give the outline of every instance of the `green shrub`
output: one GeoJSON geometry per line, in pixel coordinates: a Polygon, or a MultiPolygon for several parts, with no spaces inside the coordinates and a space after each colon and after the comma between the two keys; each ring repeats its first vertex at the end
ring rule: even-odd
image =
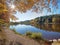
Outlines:
{"type": "Polygon", "coordinates": [[[42,39],[42,34],[40,33],[36,33],[30,32],[26,32],[26,36],[30,37],[28,38],[36,39],[37,40],[42,39]]]}
{"type": "Polygon", "coordinates": [[[32,33],[31,38],[34,39],[41,39],[42,35],[41,33],[32,33]]]}
{"type": "Polygon", "coordinates": [[[32,35],[32,32],[26,32],[26,36],[28,36],[32,35]]]}

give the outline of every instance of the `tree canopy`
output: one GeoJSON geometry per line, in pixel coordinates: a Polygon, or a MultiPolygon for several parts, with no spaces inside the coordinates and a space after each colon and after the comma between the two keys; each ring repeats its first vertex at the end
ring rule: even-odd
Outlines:
{"type": "Polygon", "coordinates": [[[40,12],[41,13],[45,8],[48,12],[51,12],[52,7],[55,7],[56,9],[58,8],[58,2],[59,2],[59,0],[0,0],[0,13],[5,12],[7,11],[9,13],[9,16],[10,18],[12,17],[12,18],[14,18],[14,20],[18,19],[15,16],[12,15],[14,12],[19,11],[19,12],[23,12],[23,13],[26,12],[26,11],[31,10],[35,12],[40,12]],[[14,18],[15,17],[15,18],[14,18]],[[16,18],[16,19],[15,19],[16,18]]]}
{"type": "Polygon", "coordinates": [[[39,12],[39,11],[43,11],[44,8],[48,10],[49,11],[51,11],[51,4],[53,8],[54,7],[58,8],[58,1],[60,0],[7,0],[8,3],[15,5],[15,9],[21,12],[26,12],[28,10],[32,9],[32,11],[39,12]]]}

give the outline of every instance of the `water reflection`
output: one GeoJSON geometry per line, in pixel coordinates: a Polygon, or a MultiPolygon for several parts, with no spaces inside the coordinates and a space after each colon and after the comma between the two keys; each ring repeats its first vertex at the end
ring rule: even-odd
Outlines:
{"type": "Polygon", "coordinates": [[[20,25],[14,25],[12,26],[11,24],[10,28],[12,29],[15,28],[18,33],[23,34],[24,34],[28,31],[33,32],[38,32],[42,33],[42,37],[45,39],[49,40],[54,39],[59,39],[60,37],[60,30],[57,29],[60,29],[58,25],[51,25],[53,24],[45,25],[33,25],[35,26],[28,25],[24,25],[18,24],[20,25]],[[58,27],[57,28],[57,26],[58,26],[58,27]]]}
{"type": "Polygon", "coordinates": [[[51,31],[60,32],[60,24],[45,24],[37,25],[39,24],[33,26],[35,26],[36,27],[44,30],[51,31]]]}

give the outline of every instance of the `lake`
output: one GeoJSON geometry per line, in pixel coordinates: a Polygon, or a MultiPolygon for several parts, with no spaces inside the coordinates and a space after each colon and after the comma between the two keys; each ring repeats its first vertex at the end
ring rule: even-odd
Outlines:
{"type": "MultiPolygon", "coordinates": [[[[50,27],[52,27],[50,26],[50,27],[46,25],[44,28],[38,28],[42,26],[38,26],[37,28],[36,26],[32,26],[32,25],[24,25],[24,24],[18,24],[18,25],[10,25],[10,29],[15,29],[18,33],[20,33],[20,34],[25,34],[26,32],[30,31],[30,32],[35,32],[38,33],[39,32],[42,33],[42,36],[44,39],[46,39],[46,40],[60,39],[60,32],[58,32],[58,30],[57,31],[55,31],[52,29],[50,27]],[[45,29],[46,26],[47,26],[47,28],[49,27],[49,29],[45,29]]],[[[60,28],[58,28],[60,30],[60,28]]]]}

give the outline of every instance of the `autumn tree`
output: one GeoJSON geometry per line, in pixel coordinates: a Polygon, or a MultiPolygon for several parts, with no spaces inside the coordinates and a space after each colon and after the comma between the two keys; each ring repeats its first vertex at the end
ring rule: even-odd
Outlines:
{"type": "Polygon", "coordinates": [[[34,12],[38,12],[42,13],[45,8],[48,12],[51,12],[53,6],[54,7],[57,9],[58,9],[58,4],[59,0],[0,0],[0,18],[4,19],[5,20],[8,22],[9,22],[9,20],[8,18],[11,18],[15,20],[17,19],[13,14],[17,11],[22,12],[20,13],[24,13],[28,11],[28,10],[32,10],[34,12]],[[51,6],[52,6],[52,7],[51,8],[51,6]],[[7,21],[7,20],[8,20],[8,21],[7,21]]]}
{"type": "Polygon", "coordinates": [[[7,9],[6,4],[4,0],[0,0],[0,24],[4,22],[9,22],[8,10],[7,9]]]}

